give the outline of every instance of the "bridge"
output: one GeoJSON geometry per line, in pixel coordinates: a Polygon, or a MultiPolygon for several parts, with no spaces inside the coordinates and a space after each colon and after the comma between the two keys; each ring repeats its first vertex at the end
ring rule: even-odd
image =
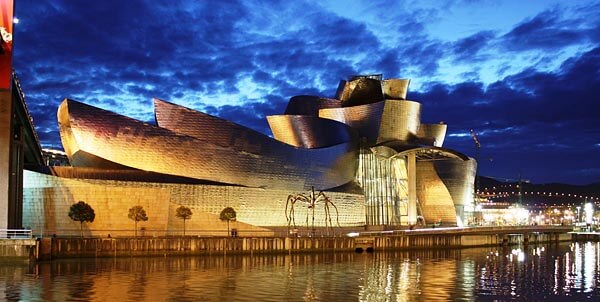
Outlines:
{"type": "Polygon", "coordinates": [[[42,166],[44,162],[39,141],[33,125],[33,120],[27,108],[24,95],[17,77],[13,70],[9,89],[0,89],[0,228],[9,229],[17,229],[22,227],[23,170],[25,165],[42,166]]]}

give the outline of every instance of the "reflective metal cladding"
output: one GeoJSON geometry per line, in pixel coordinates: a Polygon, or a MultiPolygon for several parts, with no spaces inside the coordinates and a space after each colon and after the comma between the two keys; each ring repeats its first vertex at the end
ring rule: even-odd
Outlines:
{"type": "Polygon", "coordinates": [[[321,190],[335,189],[338,193],[359,184],[363,192],[368,224],[398,224],[415,223],[414,206],[416,201],[419,216],[426,221],[439,220],[446,223],[459,224],[464,220],[465,211],[473,202],[473,185],[476,163],[471,158],[452,150],[442,148],[447,128],[446,123],[428,124],[421,122],[421,103],[406,99],[410,79],[383,79],[381,74],[352,77],[340,83],[335,98],[304,95],[292,97],[283,115],[267,116],[273,138],[232,122],[159,99],[154,99],[156,126],[72,100],[65,99],[59,107],[58,118],[63,146],[73,166],[103,169],[141,171],[127,175],[144,175],[148,172],[180,179],[205,181],[225,186],[240,186],[269,189],[300,190],[312,187],[321,190]]]}
{"type": "Polygon", "coordinates": [[[340,186],[353,180],[357,154],[356,143],[349,141],[325,148],[313,149],[303,149],[294,147],[248,130],[244,131],[242,126],[176,105],[159,106],[159,125],[165,125],[164,117],[172,114],[184,121],[195,121],[197,127],[177,127],[177,125],[166,123],[171,129],[155,126],[104,110],[67,99],[63,101],[59,108],[59,124],[65,150],[74,166],[88,166],[89,162],[104,161],[146,171],[213,181],[227,184],[269,188],[308,188],[312,186],[321,190],[340,186]],[[223,133],[224,138],[213,139],[217,132],[224,129],[232,130],[223,133]],[[170,108],[170,113],[164,111],[170,108]]]}

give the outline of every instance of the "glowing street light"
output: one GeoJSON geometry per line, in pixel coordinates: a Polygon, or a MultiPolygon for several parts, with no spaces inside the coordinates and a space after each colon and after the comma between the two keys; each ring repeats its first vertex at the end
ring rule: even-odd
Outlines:
{"type": "Polygon", "coordinates": [[[585,220],[587,224],[592,224],[593,220],[594,209],[593,208],[593,204],[588,202],[588,203],[585,204],[584,213],[585,211],[585,220]]]}

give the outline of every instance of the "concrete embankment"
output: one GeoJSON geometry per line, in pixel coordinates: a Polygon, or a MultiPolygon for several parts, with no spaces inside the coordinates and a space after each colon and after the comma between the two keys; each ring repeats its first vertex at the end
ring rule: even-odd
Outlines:
{"type": "Polygon", "coordinates": [[[0,239],[0,260],[10,260],[18,258],[25,259],[30,258],[34,258],[36,255],[36,245],[39,243],[34,239],[0,239]]]}
{"type": "Polygon", "coordinates": [[[93,257],[149,256],[173,256],[196,255],[229,254],[274,253],[282,253],[287,252],[291,253],[325,251],[354,251],[354,239],[346,237],[333,238],[329,237],[315,238],[266,237],[246,238],[220,237],[167,237],[165,238],[46,238],[39,241],[37,258],[43,260],[62,258],[93,257]]]}
{"type": "Polygon", "coordinates": [[[492,246],[545,243],[572,240],[567,228],[537,229],[525,228],[494,228],[473,230],[467,229],[429,230],[370,232],[361,233],[356,237],[195,237],[169,237],[159,238],[151,237],[129,238],[47,238],[39,239],[35,248],[35,258],[45,260],[63,258],[92,257],[157,256],[167,256],[268,253],[294,253],[327,251],[340,252],[351,252],[357,250],[371,250],[375,251],[440,248],[455,248],[481,246],[492,246]]]}

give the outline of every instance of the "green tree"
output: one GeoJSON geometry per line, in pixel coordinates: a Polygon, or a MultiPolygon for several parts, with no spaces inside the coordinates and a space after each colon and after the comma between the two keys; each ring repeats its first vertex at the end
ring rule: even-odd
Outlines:
{"type": "Polygon", "coordinates": [[[137,205],[129,209],[128,219],[134,220],[135,224],[135,237],[137,237],[137,223],[140,221],[147,221],[148,219],[146,212],[142,206],[137,205]]]}
{"type": "Polygon", "coordinates": [[[80,227],[81,237],[83,237],[83,222],[93,222],[95,218],[95,212],[93,208],[88,204],[82,201],[80,201],[71,205],[68,215],[72,220],[80,222],[80,227]]]}
{"type": "Polygon", "coordinates": [[[183,227],[183,234],[185,237],[185,232],[186,228],[185,227],[185,223],[187,219],[191,219],[192,214],[193,215],[192,211],[189,207],[183,206],[181,206],[176,209],[176,214],[174,215],[178,218],[182,219],[184,224],[183,227]]]}
{"type": "Polygon", "coordinates": [[[228,229],[227,233],[229,234],[230,230],[229,225],[230,221],[235,221],[236,219],[236,212],[233,208],[229,207],[225,207],[221,212],[219,218],[222,221],[227,221],[227,225],[228,229]]]}

